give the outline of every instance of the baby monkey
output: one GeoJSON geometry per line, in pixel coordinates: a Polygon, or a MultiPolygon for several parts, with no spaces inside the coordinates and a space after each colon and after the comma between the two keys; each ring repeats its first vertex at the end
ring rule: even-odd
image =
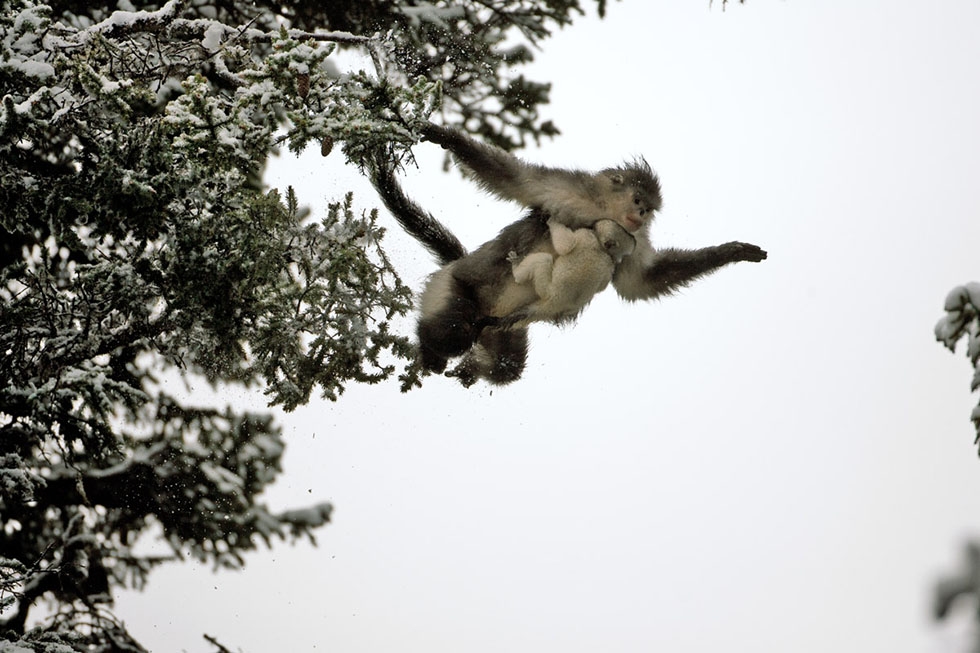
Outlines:
{"type": "Polygon", "coordinates": [[[564,322],[574,320],[596,295],[609,285],[616,265],[635,248],[635,238],[613,220],[605,219],[598,221],[590,228],[570,229],[552,217],[547,223],[554,254],[545,251],[530,253],[521,260],[515,252],[509,252],[508,259],[512,264],[514,280],[519,284],[532,284],[538,299],[521,310],[516,310],[495,326],[507,327],[539,321],[564,322]]]}

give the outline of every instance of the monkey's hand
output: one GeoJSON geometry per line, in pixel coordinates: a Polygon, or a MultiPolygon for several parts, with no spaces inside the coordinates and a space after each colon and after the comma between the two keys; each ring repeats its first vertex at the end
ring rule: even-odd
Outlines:
{"type": "Polygon", "coordinates": [[[521,259],[515,250],[510,250],[507,255],[506,259],[510,264],[515,265],[519,263],[521,259]]]}
{"type": "Polygon", "coordinates": [[[767,259],[767,252],[754,244],[733,241],[719,246],[727,260],[731,262],[747,261],[750,262],[760,262],[767,259]]]}

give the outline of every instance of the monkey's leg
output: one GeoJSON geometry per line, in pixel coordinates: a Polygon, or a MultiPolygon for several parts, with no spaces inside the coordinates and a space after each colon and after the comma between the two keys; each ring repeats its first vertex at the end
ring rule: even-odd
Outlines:
{"type": "Polygon", "coordinates": [[[423,297],[423,309],[417,328],[421,363],[424,369],[440,373],[445,369],[448,359],[461,355],[468,351],[478,337],[482,327],[478,326],[479,308],[471,289],[457,279],[447,275],[444,286],[439,287],[440,296],[435,308],[426,305],[436,302],[428,297],[423,297]]]}
{"type": "Polygon", "coordinates": [[[483,331],[477,342],[466,355],[458,366],[446,374],[457,378],[465,387],[469,387],[477,380],[482,378],[495,385],[503,385],[508,384],[520,378],[525,367],[528,350],[528,332],[526,328],[512,329],[487,328],[483,331]]]}
{"type": "Polygon", "coordinates": [[[620,295],[629,300],[649,299],[670,294],[728,264],[742,261],[759,262],[767,258],[767,253],[756,245],[739,242],[731,242],[720,245],[693,250],[667,249],[658,250],[651,263],[642,269],[635,259],[625,261],[617,268],[612,283],[620,295]]]}
{"type": "Polygon", "coordinates": [[[518,328],[503,330],[491,330],[485,331],[480,340],[484,347],[495,354],[493,364],[487,373],[487,380],[491,383],[497,385],[505,385],[517,380],[521,377],[526,365],[529,346],[528,328],[518,328]]]}

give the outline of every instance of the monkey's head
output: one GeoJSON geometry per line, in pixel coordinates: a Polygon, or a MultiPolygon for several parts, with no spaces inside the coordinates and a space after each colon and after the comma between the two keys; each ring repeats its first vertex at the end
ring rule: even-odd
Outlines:
{"type": "Polygon", "coordinates": [[[625,229],[633,234],[651,220],[655,212],[661,208],[662,202],[660,183],[658,178],[644,158],[640,157],[619,167],[605,170],[600,174],[609,181],[610,195],[606,204],[608,208],[607,218],[615,221],[625,229]]]}

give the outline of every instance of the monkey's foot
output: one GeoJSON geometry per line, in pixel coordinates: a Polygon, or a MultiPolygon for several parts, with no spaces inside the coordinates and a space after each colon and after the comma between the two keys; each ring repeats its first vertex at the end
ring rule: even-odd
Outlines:
{"type": "Polygon", "coordinates": [[[475,384],[478,379],[471,366],[465,360],[453,369],[445,371],[445,376],[457,379],[461,385],[468,388],[475,384]]]}

